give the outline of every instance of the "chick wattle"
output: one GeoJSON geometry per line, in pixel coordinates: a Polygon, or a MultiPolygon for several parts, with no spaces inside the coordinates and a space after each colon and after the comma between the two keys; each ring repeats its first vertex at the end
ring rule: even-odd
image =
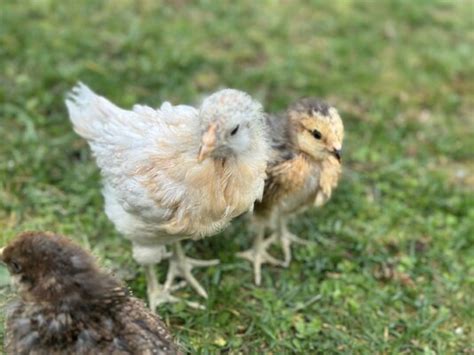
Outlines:
{"type": "Polygon", "coordinates": [[[107,272],[99,268],[90,254],[67,238],[56,234],[44,232],[27,232],[18,236],[6,247],[0,251],[0,259],[9,269],[19,297],[7,306],[5,348],[7,354],[81,354],[180,354],[179,350],[166,326],[159,316],[151,312],[143,302],[131,296],[121,282],[107,272]]]}

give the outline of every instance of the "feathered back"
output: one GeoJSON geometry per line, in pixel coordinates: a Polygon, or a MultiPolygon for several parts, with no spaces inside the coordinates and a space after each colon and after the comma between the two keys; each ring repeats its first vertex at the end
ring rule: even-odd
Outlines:
{"type": "Polygon", "coordinates": [[[6,263],[20,292],[20,298],[8,305],[6,315],[6,327],[5,348],[8,354],[153,354],[174,354],[179,353],[166,327],[159,317],[148,310],[142,302],[130,296],[128,290],[112,276],[98,268],[92,256],[82,248],[65,237],[56,234],[44,232],[28,232],[20,235],[0,253],[0,259],[6,263]]]}
{"type": "Polygon", "coordinates": [[[276,115],[266,114],[266,121],[269,132],[270,140],[272,149],[269,161],[269,166],[272,166],[285,160],[291,159],[294,155],[293,138],[294,134],[289,121],[285,114],[276,115]]]}

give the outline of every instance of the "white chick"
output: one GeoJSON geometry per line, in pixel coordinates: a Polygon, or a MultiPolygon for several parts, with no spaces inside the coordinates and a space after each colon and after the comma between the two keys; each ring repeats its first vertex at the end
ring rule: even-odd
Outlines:
{"type": "MultiPolygon", "coordinates": [[[[253,208],[254,202],[262,197],[269,149],[261,105],[247,94],[238,90],[226,89],[216,92],[205,99],[199,109],[184,105],[174,106],[165,101],[158,110],[137,104],[132,110],[121,109],[105,98],[97,95],[86,86],[80,83],[69,94],[66,103],[75,131],[88,141],[103,176],[105,207],[105,212],[120,233],[132,242],[134,259],[145,267],[149,302],[152,309],[165,302],[175,302],[179,299],[170,293],[186,283],[191,285],[201,297],[207,298],[207,292],[191,273],[192,268],[218,264],[218,260],[204,261],[186,257],[179,241],[188,238],[197,239],[218,233],[234,218],[253,208]],[[168,272],[164,285],[159,285],[154,266],[168,256],[170,260],[168,272]],[[172,284],[177,276],[184,280],[180,285],[172,284]],[[166,244],[172,244],[172,253],[166,253],[166,244]]],[[[198,304],[187,302],[193,306],[198,304]]]]}

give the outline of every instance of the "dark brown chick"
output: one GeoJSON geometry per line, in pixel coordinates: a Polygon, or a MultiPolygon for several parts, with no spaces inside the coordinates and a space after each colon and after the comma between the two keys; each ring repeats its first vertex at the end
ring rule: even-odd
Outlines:
{"type": "Polygon", "coordinates": [[[300,100],[294,104],[282,115],[267,115],[267,125],[272,142],[272,154],[268,165],[263,200],[256,203],[252,223],[256,231],[256,235],[253,248],[238,255],[250,260],[254,265],[255,281],[258,286],[261,281],[261,264],[266,263],[287,267],[291,260],[291,243],[308,244],[308,242],[299,238],[290,232],[287,227],[289,218],[313,206],[321,206],[330,198],[332,191],[337,185],[341,172],[341,154],[344,130],[342,121],[336,109],[317,99],[310,98],[300,100]],[[268,247],[276,242],[280,243],[284,253],[284,262],[271,256],[267,251],[268,247]],[[273,236],[264,239],[267,229],[271,232],[273,236]]]}
{"type": "Polygon", "coordinates": [[[29,232],[18,235],[7,247],[0,250],[0,260],[7,265],[18,291],[19,298],[7,307],[5,347],[7,354],[142,354],[175,354],[179,352],[162,320],[146,308],[142,302],[130,295],[127,289],[116,278],[98,268],[93,257],[79,246],[63,236],[45,232],[29,232]]]}

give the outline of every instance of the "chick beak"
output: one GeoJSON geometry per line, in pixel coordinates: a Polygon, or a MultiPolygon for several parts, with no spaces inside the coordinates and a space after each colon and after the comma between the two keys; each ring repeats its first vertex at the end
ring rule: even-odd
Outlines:
{"type": "Polygon", "coordinates": [[[342,156],[342,149],[334,149],[333,148],[332,153],[336,158],[339,162],[341,162],[342,156]]]}
{"type": "Polygon", "coordinates": [[[216,148],[217,136],[216,131],[217,133],[217,125],[218,124],[214,123],[210,125],[209,126],[202,136],[202,141],[197,160],[201,162],[207,158],[212,151],[216,148]]]}

